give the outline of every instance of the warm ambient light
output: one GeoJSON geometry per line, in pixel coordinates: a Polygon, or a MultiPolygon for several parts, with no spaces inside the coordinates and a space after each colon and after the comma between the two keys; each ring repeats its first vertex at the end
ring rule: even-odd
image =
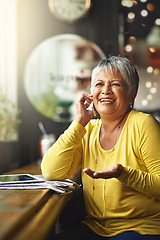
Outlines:
{"type": "Polygon", "coordinates": [[[131,52],[132,50],[132,46],[128,44],[128,45],[125,46],[126,53],[127,52],[131,52]]]}
{"type": "Polygon", "coordinates": [[[144,27],[146,27],[146,24],[142,23],[140,24],[144,27]]]}
{"type": "Polygon", "coordinates": [[[147,71],[148,73],[152,73],[153,71],[153,67],[149,66],[147,69],[147,71]]]}
{"type": "Polygon", "coordinates": [[[153,97],[150,93],[147,97],[147,100],[151,101],[153,98],[153,97]]]}
{"type": "Polygon", "coordinates": [[[121,2],[122,6],[130,8],[131,7],[132,7],[134,2],[131,0],[122,0],[121,2]]]}
{"type": "Polygon", "coordinates": [[[1,28],[0,35],[0,86],[6,94],[9,99],[17,106],[17,95],[18,97],[17,90],[17,48],[16,50],[17,44],[17,14],[17,10],[16,1],[14,0],[0,0],[0,30],[1,28]]]}
{"type": "Polygon", "coordinates": [[[157,92],[157,89],[154,87],[153,86],[150,90],[151,93],[153,94],[157,92]]]}
{"type": "Polygon", "coordinates": [[[142,105],[145,106],[149,103],[148,102],[145,98],[143,101],[142,99],[142,105]]]}
{"type": "Polygon", "coordinates": [[[145,82],[147,83],[145,84],[147,88],[150,88],[152,86],[151,82],[147,81],[149,82],[145,82]]]}
{"type": "Polygon", "coordinates": [[[146,17],[148,15],[148,11],[144,9],[141,11],[141,16],[144,17],[146,17]]]}
{"type": "Polygon", "coordinates": [[[156,82],[154,82],[154,86],[157,88],[158,87],[158,83],[156,82]]]}
{"type": "Polygon", "coordinates": [[[149,50],[152,54],[153,53],[157,51],[156,50],[154,47],[150,47],[149,50]]]}
{"type": "Polygon", "coordinates": [[[130,42],[136,42],[136,37],[132,36],[129,37],[130,42]]]}
{"type": "Polygon", "coordinates": [[[152,3],[148,3],[150,4],[147,4],[147,9],[150,11],[154,11],[154,7],[155,8],[153,4],[152,3]]]}
{"type": "Polygon", "coordinates": [[[160,26],[160,18],[158,18],[155,20],[155,24],[159,26],[160,26]]]}
{"type": "Polygon", "coordinates": [[[148,0],[139,0],[144,3],[145,2],[148,0]]]}
{"type": "Polygon", "coordinates": [[[135,18],[135,14],[133,12],[129,12],[131,13],[128,13],[128,18],[132,20],[135,18]]]}
{"type": "Polygon", "coordinates": [[[159,69],[155,68],[157,69],[154,69],[153,73],[155,74],[153,75],[158,75],[159,73],[159,69]]]}

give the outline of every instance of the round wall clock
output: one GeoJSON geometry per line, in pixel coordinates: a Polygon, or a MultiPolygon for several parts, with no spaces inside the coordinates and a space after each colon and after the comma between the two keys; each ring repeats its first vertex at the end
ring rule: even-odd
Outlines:
{"type": "Polygon", "coordinates": [[[63,21],[71,23],[76,21],[84,17],[89,11],[91,7],[91,0],[50,0],[48,1],[49,5],[49,8],[53,15],[60,20],[63,21]]]}

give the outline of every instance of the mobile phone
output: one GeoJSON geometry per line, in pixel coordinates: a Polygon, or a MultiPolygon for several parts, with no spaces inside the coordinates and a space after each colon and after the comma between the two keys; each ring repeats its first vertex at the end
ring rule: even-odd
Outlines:
{"type": "Polygon", "coordinates": [[[97,112],[93,103],[93,102],[92,100],[91,106],[94,116],[98,115],[97,114],[97,112]]]}

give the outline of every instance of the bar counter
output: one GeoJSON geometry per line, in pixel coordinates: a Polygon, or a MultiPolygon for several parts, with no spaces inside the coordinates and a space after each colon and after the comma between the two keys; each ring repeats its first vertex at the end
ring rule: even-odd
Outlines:
{"type": "MultiPolygon", "coordinates": [[[[0,240],[45,240],[50,229],[57,224],[59,216],[61,212],[64,208],[70,199],[72,194],[68,194],[61,196],[52,191],[48,189],[36,189],[34,190],[0,190],[0,240]]],[[[36,162],[29,165],[7,173],[7,174],[26,173],[34,174],[36,175],[41,174],[40,165],[36,162]]]]}

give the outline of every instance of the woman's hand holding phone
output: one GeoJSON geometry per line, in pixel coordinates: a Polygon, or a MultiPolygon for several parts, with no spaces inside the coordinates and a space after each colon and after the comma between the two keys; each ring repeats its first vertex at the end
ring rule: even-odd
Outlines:
{"type": "Polygon", "coordinates": [[[93,95],[84,94],[84,92],[78,101],[76,105],[77,116],[76,119],[81,125],[86,126],[87,124],[93,116],[94,115],[93,111],[88,109],[88,108],[92,102],[93,100],[93,95]]]}

